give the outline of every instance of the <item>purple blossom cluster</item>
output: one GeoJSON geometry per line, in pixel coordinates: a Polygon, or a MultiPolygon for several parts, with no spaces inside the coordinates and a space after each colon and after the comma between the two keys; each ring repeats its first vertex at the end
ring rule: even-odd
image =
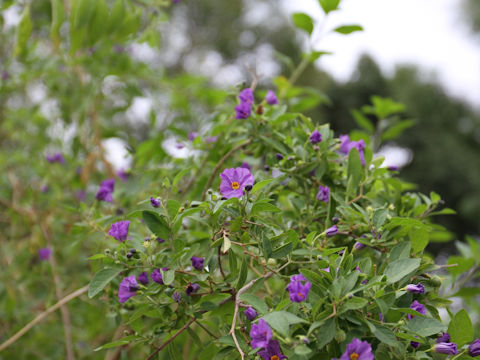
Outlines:
{"type": "Polygon", "coordinates": [[[287,358],[282,352],[279,342],[276,340],[272,339],[273,335],[272,331],[270,327],[264,319],[259,319],[257,324],[252,324],[250,332],[251,341],[250,344],[253,349],[258,348],[262,349],[257,353],[265,360],[269,360],[274,359],[279,360],[287,358]]]}
{"type": "Polygon", "coordinates": [[[309,292],[312,285],[302,274],[298,274],[291,277],[290,282],[286,288],[289,293],[290,300],[293,302],[301,302],[306,301],[309,292]]]}
{"type": "Polygon", "coordinates": [[[50,155],[46,155],[46,160],[50,163],[55,163],[64,164],[65,162],[65,160],[62,154],[63,153],[58,152],[57,153],[50,155]]]}
{"type": "Polygon", "coordinates": [[[115,180],[113,179],[108,179],[110,180],[105,180],[101,182],[100,187],[96,195],[96,199],[100,201],[112,202],[113,200],[113,193],[115,184],[115,180]]]}

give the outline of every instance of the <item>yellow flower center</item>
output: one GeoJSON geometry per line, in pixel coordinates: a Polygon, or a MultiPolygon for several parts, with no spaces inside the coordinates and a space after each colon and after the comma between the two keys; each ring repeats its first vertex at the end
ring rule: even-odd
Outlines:
{"type": "Polygon", "coordinates": [[[274,356],[271,356],[270,360],[279,360],[279,357],[276,355],[272,355],[274,356]]]}
{"type": "Polygon", "coordinates": [[[231,185],[234,190],[240,189],[239,188],[240,186],[238,182],[232,182],[232,185],[231,185]]]}
{"type": "Polygon", "coordinates": [[[356,353],[352,353],[350,356],[350,359],[353,360],[357,360],[359,356],[360,355],[356,353]]]}
{"type": "Polygon", "coordinates": [[[301,298],[302,298],[303,300],[304,296],[302,293],[298,292],[297,295],[301,298]]]}

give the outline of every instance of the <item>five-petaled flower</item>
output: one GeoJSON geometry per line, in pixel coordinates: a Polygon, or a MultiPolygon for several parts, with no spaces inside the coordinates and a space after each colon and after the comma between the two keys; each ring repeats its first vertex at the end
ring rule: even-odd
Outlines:
{"type": "Polygon", "coordinates": [[[250,344],[253,348],[265,348],[272,337],[272,331],[271,329],[264,319],[259,319],[258,324],[252,324],[250,332],[251,341],[250,344]]]}
{"type": "Polygon", "coordinates": [[[342,355],[340,360],[373,360],[374,358],[372,351],[371,345],[366,341],[362,341],[356,338],[354,338],[351,343],[347,344],[346,351],[342,355]]]}
{"type": "Polygon", "coordinates": [[[200,285],[199,285],[195,283],[189,283],[186,288],[185,293],[190,296],[191,295],[194,293],[198,292],[199,288],[200,290],[200,285]]]}
{"type": "Polygon", "coordinates": [[[322,141],[322,137],[321,133],[317,130],[315,129],[311,134],[309,138],[309,141],[314,145],[321,142],[322,141]]]}
{"type": "Polygon", "coordinates": [[[252,321],[253,320],[258,316],[258,313],[252,308],[254,307],[249,306],[244,312],[244,313],[248,320],[252,321]]]}
{"type": "Polygon", "coordinates": [[[329,200],[329,198],[330,190],[328,186],[323,186],[319,185],[318,192],[316,196],[316,199],[320,201],[322,201],[328,204],[329,200]]]}
{"type": "Polygon", "coordinates": [[[150,198],[150,202],[153,207],[157,208],[161,206],[161,200],[158,198],[154,198],[152,195],[150,198]]]}
{"type": "Polygon", "coordinates": [[[302,274],[298,274],[291,277],[290,282],[285,289],[289,291],[290,300],[293,302],[301,302],[306,301],[309,292],[312,285],[302,274]]]}
{"type": "Polygon", "coordinates": [[[121,281],[120,287],[119,285],[118,295],[120,303],[123,303],[127,301],[130,297],[134,296],[139,289],[139,286],[136,279],[135,275],[130,276],[126,277],[121,281]]]}
{"type": "Polygon", "coordinates": [[[162,269],[158,268],[154,270],[151,274],[151,277],[153,281],[157,283],[162,285],[164,284],[162,275],[161,270],[166,271],[168,270],[168,267],[163,267],[162,269]]]}
{"type": "Polygon", "coordinates": [[[450,355],[455,355],[458,353],[457,348],[457,344],[455,343],[450,343],[443,342],[439,343],[436,343],[434,346],[434,351],[438,353],[450,355]]]}
{"type": "Polygon", "coordinates": [[[265,360],[277,360],[286,359],[287,357],[282,353],[280,345],[278,341],[276,340],[270,339],[272,340],[269,340],[266,346],[263,350],[259,351],[258,352],[258,356],[259,355],[265,360]]]}
{"type": "Polygon", "coordinates": [[[114,190],[115,180],[113,179],[108,179],[110,180],[105,180],[101,182],[100,187],[96,195],[96,199],[100,201],[112,202],[113,201],[113,197],[112,195],[114,190]]]}
{"type": "Polygon", "coordinates": [[[109,235],[122,242],[126,240],[128,235],[130,221],[126,220],[127,221],[120,221],[112,224],[110,230],[109,228],[108,235],[109,235]]]}
{"type": "Polygon", "coordinates": [[[244,194],[244,190],[245,186],[249,185],[253,185],[255,180],[253,176],[249,170],[245,168],[241,167],[226,169],[220,174],[221,181],[220,188],[221,193],[226,199],[234,197],[241,198],[244,194]]]}
{"type": "Polygon", "coordinates": [[[203,270],[204,262],[204,258],[200,257],[192,256],[194,257],[191,257],[192,266],[196,269],[199,270],[203,270]]]}
{"type": "Polygon", "coordinates": [[[238,97],[240,100],[240,104],[235,107],[236,117],[236,119],[245,119],[249,117],[251,113],[252,107],[254,101],[253,92],[250,88],[248,88],[243,90],[239,93],[238,97]]]}
{"type": "MultiPolygon", "coordinates": [[[[411,305],[410,308],[418,312],[423,315],[426,315],[426,309],[424,305],[415,300],[411,305]]],[[[414,316],[415,315],[408,314],[407,316],[410,321],[414,316]]]]}
{"type": "Polygon", "coordinates": [[[339,140],[340,138],[340,146],[339,151],[344,154],[349,154],[350,151],[354,148],[356,148],[359,154],[362,165],[365,165],[364,148],[365,150],[366,145],[363,139],[361,139],[358,141],[351,141],[348,135],[340,135],[339,140]]]}

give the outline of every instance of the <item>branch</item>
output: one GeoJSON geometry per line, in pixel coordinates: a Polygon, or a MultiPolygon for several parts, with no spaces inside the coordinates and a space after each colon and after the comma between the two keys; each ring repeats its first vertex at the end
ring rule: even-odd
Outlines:
{"type": "Polygon", "coordinates": [[[210,177],[207,182],[202,195],[202,201],[204,201],[206,196],[207,191],[211,185],[217,173],[222,166],[225,162],[232,154],[240,149],[245,146],[251,143],[252,139],[253,138],[249,138],[248,140],[236,146],[226,153],[220,160],[214,169],[210,177]]]}
{"type": "Polygon", "coordinates": [[[274,272],[269,272],[263,276],[252,280],[244,286],[236,293],[235,298],[235,305],[234,316],[232,321],[232,325],[229,333],[231,334],[237,349],[240,354],[242,360],[246,357],[242,350],[239,344],[235,334],[236,320],[238,315],[240,303],[239,296],[249,290],[255,283],[257,281],[263,278],[266,279],[272,276],[274,272]]]}
{"type": "Polygon", "coordinates": [[[10,338],[6,341],[0,345],[0,352],[4,350],[15,342],[24,335],[37,324],[41,322],[45,318],[49,315],[54,312],[65,304],[74,299],[88,291],[89,285],[83,287],[68,295],[59,301],[54,305],[41,313],[10,338]]]}

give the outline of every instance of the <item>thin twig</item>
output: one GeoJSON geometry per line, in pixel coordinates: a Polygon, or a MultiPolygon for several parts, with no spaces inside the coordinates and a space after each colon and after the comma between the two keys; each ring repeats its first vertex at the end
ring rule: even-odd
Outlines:
{"type": "Polygon", "coordinates": [[[206,196],[206,194],[218,172],[225,162],[232,154],[240,149],[245,146],[251,143],[252,139],[253,138],[249,138],[248,140],[234,147],[223,156],[218,163],[214,169],[212,173],[205,186],[202,196],[202,201],[204,201],[206,196]]]}
{"type": "Polygon", "coordinates": [[[266,279],[272,276],[274,272],[270,272],[259,278],[253,279],[239,290],[238,291],[235,296],[235,305],[234,316],[232,321],[232,325],[229,333],[231,334],[237,349],[240,354],[242,360],[245,358],[245,355],[239,344],[235,334],[236,320],[237,319],[239,310],[240,302],[239,296],[249,290],[255,283],[257,281],[261,279],[266,279]]]}
{"type": "Polygon", "coordinates": [[[24,335],[37,324],[49,315],[54,312],[60,308],[65,304],[88,291],[89,285],[86,285],[63,298],[54,305],[38,315],[30,322],[26,325],[10,338],[0,345],[0,352],[4,350],[15,342],[24,335]]]}

